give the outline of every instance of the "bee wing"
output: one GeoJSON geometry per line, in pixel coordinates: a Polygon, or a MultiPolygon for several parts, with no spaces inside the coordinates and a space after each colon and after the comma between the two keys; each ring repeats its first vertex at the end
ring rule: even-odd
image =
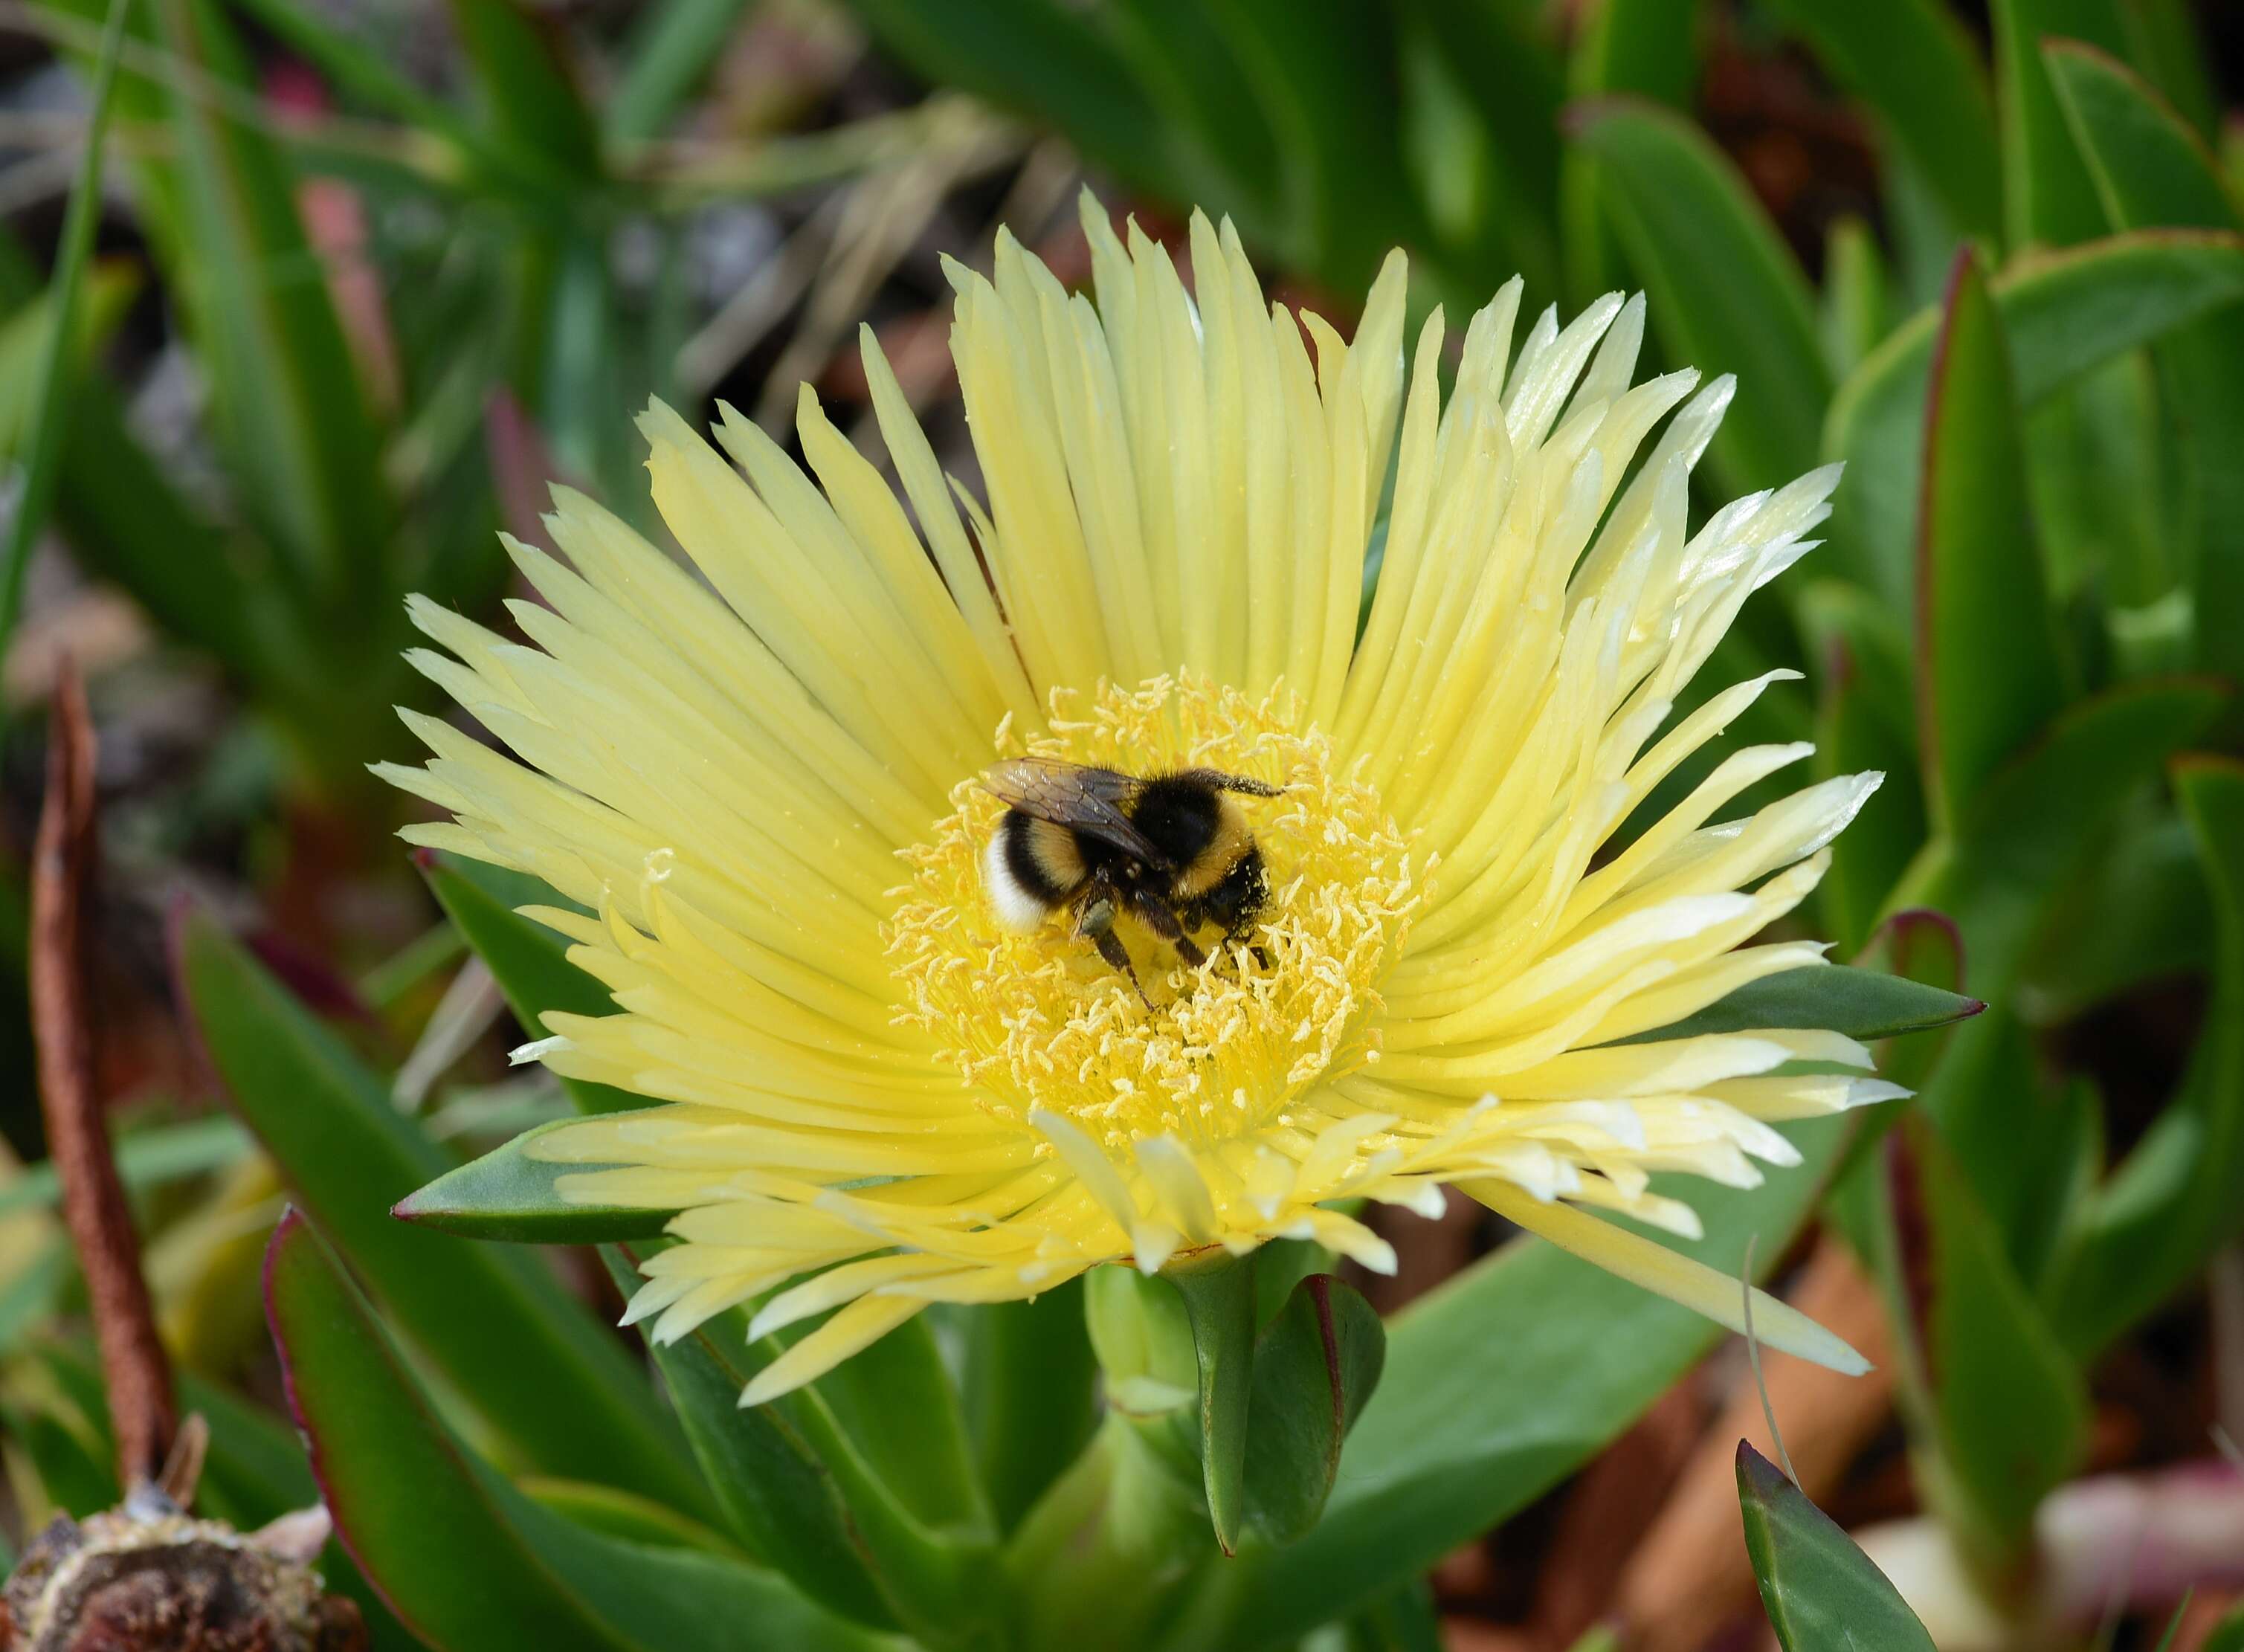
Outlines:
{"type": "Polygon", "coordinates": [[[1004,802],[1027,815],[1091,833],[1154,867],[1169,868],[1170,860],[1132,824],[1125,811],[1143,782],[1116,772],[1050,759],[1029,758],[1005,761],[984,772],[984,785],[1004,802]]]}

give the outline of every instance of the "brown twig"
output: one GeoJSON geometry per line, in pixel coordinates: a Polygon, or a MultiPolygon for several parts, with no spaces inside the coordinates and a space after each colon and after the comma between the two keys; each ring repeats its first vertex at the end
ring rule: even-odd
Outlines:
{"type": "Polygon", "coordinates": [[[139,1245],[107,1139],[97,1086],[84,929],[98,845],[94,783],[95,739],[82,684],[67,661],[58,674],[52,704],[47,789],[38,828],[30,880],[30,990],[43,1109],[50,1151],[61,1184],[65,1216],[86,1281],[118,1455],[119,1481],[128,1489],[152,1481],[161,1470],[177,1427],[170,1373],[139,1266],[139,1245]]]}

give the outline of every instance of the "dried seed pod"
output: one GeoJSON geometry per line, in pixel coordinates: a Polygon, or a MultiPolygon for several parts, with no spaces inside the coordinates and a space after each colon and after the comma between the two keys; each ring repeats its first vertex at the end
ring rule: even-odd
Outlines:
{"type": "Polygon", "coordinates": [[[10,1652],[364,1652],[368,1639],[355,1604],[326,1594],[308,1562],[323,1545],[328,1527],[323,1509],[286,1517],[257,1533],[243,1534],[223,1522],[192,1518],[154,1487],[143,1487],[119,1507],[78,1521],[59,1514],[30,1545],[5,1588],[10,1652]]]}

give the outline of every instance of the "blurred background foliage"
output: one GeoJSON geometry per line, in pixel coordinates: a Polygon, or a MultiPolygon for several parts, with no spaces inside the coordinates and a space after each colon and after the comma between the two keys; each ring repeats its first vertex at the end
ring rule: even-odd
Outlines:
{"type": "MultiPolygon", "coordinates": [[[[1089,273],[1072,198],[1086,179],[1185,260],[1184,212],[1227,213],[1285,294],[1343,320],[1389,246],[1410,250],[1414,307],[1460,318],[1517,271],[1531,311],[1624,287],[1649,294],[1653,362],[1739,380],[1701,477],[1707,509],[1834,460],[1849,467],[1824,549],[1750,604],[1704,688],[1780,669],[1807,679],[1738,718],[1738,740],[1815,740],[1820,770],[1884,769],[1888,782],[1839,846],[1814,923],[1842,955],[1986,999],[1988,1014],[1891,1055],[1921,1098],[1882,1143],[1815,1147],[1829,1192],[1769,1190],[1712,1225],[1710,1260],[1738,1263],[1748,1235],[1827,1317],[1884,1351],[1881,1374],[1848,1387],[1771,1372],[1805,1490],[1865,1535],[1944,1649],[2160,1635],[2185,1580],[2205,1585],[2173,1644],[2235,1646],[2218,1609],[2244,1561],[2087,1571],[2093,1547],[2052,1549],[2115,1485],[2162,1508],[2166,1471],[2244,1432],[2244,11],[2211,0],[128,0],[87,257],[63,208],[84,156],[106,0],[9,0],[0,12],[0,450],[10,461],[0,885],[0,1124],[17,1159],[0,1190],[0,1422],[15,1534],[115,1499],[71,1258],[51,1212],[23,1015],[23,876],[38,791],[38,712],[64,653],[88,669],[103,736],[102,1075],[186,1402],[214,1423],[207,1502],[246,1524],[309,1500],[313,1483],[285,1419],[256,1273],[285,1192],[312,1215],[283,1274],[317,1304],[340,1251],[411,1351],[375,1406],[401,1437],[472,1440],[491,1571],[529,1597],[606,1542],[821,1567],[767,1554],[712,1496],[629,1343],[599,1332],[615,1289],[588,1254],[473,1251],[387,1221],[387,1204],[475,1151],[599,1098],[507,1072],[504,1049],[588,990],[505,908],[520,893],[462,866],[409,866],[389,836],[401,806],[362,767],[406,748],[389,707],[429,698],[401,661],[407,591],[489,617],[510,587],[497,529],[533,539],[550,481],[585,487],[652,532],[630,415],[652,394],[700,416],[728,399],[784,439],[801,379],[879,462],[853,330],[869,320],[952,469],[972,477],[950,374],[942,251],[982,263],[1004,222],[1072,282],[1089,273]],[[1996,1624],[1934,1621],[1956,1576],[1996,1624]]],[[[1206,1593],[1175,1642],[1429,1646],[1562,1648],[1617,1608],[1644,1648],[1723,1646],[1753,1585],[1734,1507],[1693,1521],[1759,1404],[1696,1328],[1543,1263],[1475,1261],[1503,1236],[1469,1219],[1395,1231],[1405,1258],[1389,1379],[1351,1453],[1381,1467],[1308,1539],[1206,1593]],[[1416,1360],[1452,1377],[1438,1430],[1414,1436],[1393,1390],[1416,1360]]],[[[1011,1519],[1082,1441],[1093,1375],[1065,1302],[1041,1437],[984,1427],[1017,1311],[894,1352],[957,1423],[1011,1519]]],[[[428,1613],[444,1563],[368,1469],[385,1592],[428,1613]]],[[[1764,1595],[1810,1516],[1757,1480],[1747,1494],[1764,1595]]],[[[2195,1514],[2132,1541],[2192,1554],[2195,1514]]],[[[832,1381],[822,1426],[869,1429],[832,1381]]],[[[339,1453],[366,1427],[312,1408],[339,1453]]],[[[462,1619],[441,1644],[508,1644],[462,1619]]],[[[368,1596],[382,1645],[413,1642],[368,1596]]],[[[552,1631],[618,1645],[607,1622],[552,1631]]]]}

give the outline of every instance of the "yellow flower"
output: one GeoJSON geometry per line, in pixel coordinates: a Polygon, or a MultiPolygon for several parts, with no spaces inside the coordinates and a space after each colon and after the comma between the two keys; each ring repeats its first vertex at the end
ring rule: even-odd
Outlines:
{"type": "MultiPolygon", "coordinates": [[[[1533,1232],[1734,1325],[1738,1282],[1592,1215],[1613,1210],[1694,1237],[1693,1210],[1647,1187],[1655,1170],[1746,1187],[1797,1154],[1769,1124],[1899,1093],[1828,1069],[1869,1062],[1837,1034],[1773,1029],[1632,1043],[1762,976],[1822,961],[1815,944],[1746,944],[1806,896],[1876,775],[1824,781],[1743,819],[1718,820],[1727,801],[1809,748],[1740,750],[1667,815],[1602,861],[1599,852],[1658,783],[1786,671],[1729,688],[1680,720],[1670,711],[1750,592],[1807,550],[1836,468],[1728,506],[1690,533],[1686,483],[1733,392],[1680,372],[1632,386],[1645,310],[1612,294],[1564,327],[1547,311],[1515,341],[1517,281],[1471,319],[1446,399],[1437,312],[1403,370],[1404,263],[1390,257],[1350,344],[1319,317],[1267,305],[1233,231],[1193,219],[1194,303],[1162,248],[1085,202],[1097,307],[1003,238],[991,281],[956,266],[953,347],[987,504],[947,480],[869,334],[863,350],[886,451],[913,513],[802,391],[797,428],[815,484],[759,428],[725,408],[717,453],[666,408],[645,415],[654,500],[693,572],[587,499],[562,490],[550,527],[568,563],[508,542],[545,605],[512,603],[522,644],[420,601],[414,618],[445,650],[415,660],[517,755],[513,761],[431,717],[409,716],[433,759],[382,772],[455,816],[408,838],[531,873],[596,915],[534,908],[614,995],[617,1015],[554,1018],[545,1064],[662,1102],[549,1135],[564,1197],[681,1211],[629,1311],[663,1339],[764,1292],[755,1333],[833,1312],[758,1378],[748,1402],[807,1381],[931,1303],[1024,1298],[1095,1266],[1307,1236],[1377,1270],[1389,1247],[1335,1203],[1366,1197],[1436,1212],[1451,1183],[1533,1232]],[[1206,764],[1283,786],[1243,804],[1270,871],[1262,923],[1196,968],[1125,918],[1119,927],[1151,1002],[1058,920],[1021,934],[998,920],[979,868],[1003,806],[978,779],[997,759],[1027,753],[1144,772],[1206,764]],[[1359,637],[1359,593],[1393,455],[1382,568],[1359,637]]],[[[1858,1369],[1844,1343],[1765,1298],[1755,1326],[1771,1345],[1858,1369]]]]}

